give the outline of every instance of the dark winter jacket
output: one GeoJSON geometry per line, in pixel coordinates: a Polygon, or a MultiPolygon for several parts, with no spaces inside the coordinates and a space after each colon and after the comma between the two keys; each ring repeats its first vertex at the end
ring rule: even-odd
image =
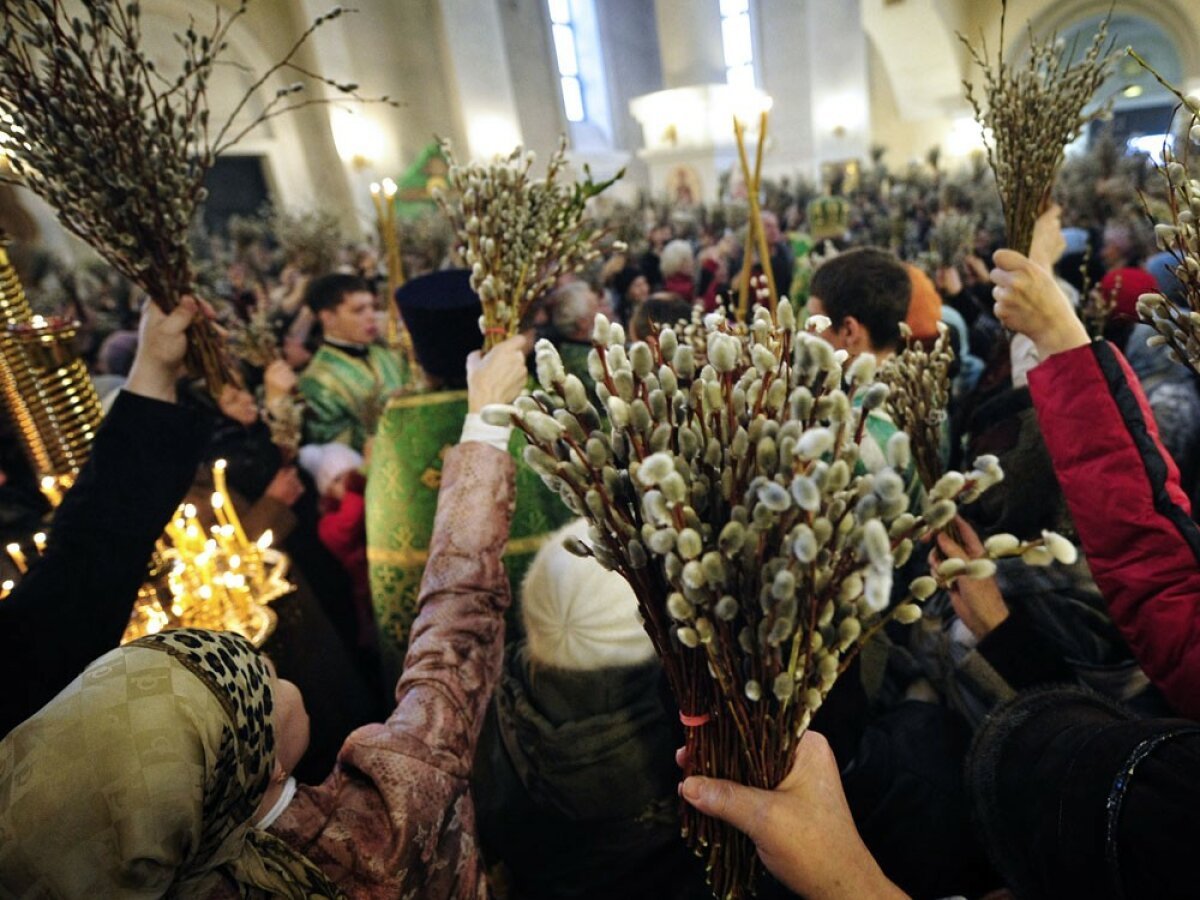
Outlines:
{"type": "Polygon", "coordinates": [[[679,836],[677,785],[680,777],[673,754],[681,742],[660,688],[661,669],[658,663],[585,672],[553,669],[531,663],[523,642],[511,646],[477,754],[473,783],[482,844],[489,863],[504,862],[516,898],[689,897],[702,883],[694,859],[679,836]]]}

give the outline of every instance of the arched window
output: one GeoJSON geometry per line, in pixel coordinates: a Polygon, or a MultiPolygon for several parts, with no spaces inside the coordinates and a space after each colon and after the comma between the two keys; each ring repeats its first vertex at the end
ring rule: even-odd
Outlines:
{"type": "Polygon", "coordinates": [[[720,6],[723,48],[727,83],[733,86],[752,88],[756,86],[756,81],[749,0],[720,0],[720,6]]]}
{"type": "Polygon", "coordinates": [[[587,117],[580,66],[576,24],[572,16],[570,0],[548,0],[553,40],[562,93],[565,115],[571,123],[583,122],[587,117]]]}
{"type": "MultiPolygon", "coordinates": [[[[1112,122],[1093,122],[1078,143],[1082,147],[1105,130],[1130,149],[1145,152],[1156,158],[1160,156],[1164,145],[1172,140],[1170,133],[1176,101],[1157,81],[1132,58],[1123,56],[1118,61],[1111,76],[1098,92],[1094,105],[1111,101],[1113,108],[1112,122]]],[[[1180,85],[1184,72],[1177,46],[1171,35],[1157,23],[1143,16],[1127,13],[1117,13],[1111,17],[1110,32],[1117,46],[1132,46],[1170,82],[1180,85]]],[[[1103,16],[1092,15],[1063,30],[1061,38],[1065,45],[1074,49],[1073,63],[1084,54],[1103,16]]]]}

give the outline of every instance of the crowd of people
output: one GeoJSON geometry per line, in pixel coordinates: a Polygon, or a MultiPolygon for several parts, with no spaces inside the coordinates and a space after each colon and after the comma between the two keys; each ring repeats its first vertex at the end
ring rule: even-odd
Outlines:
{"type": "MultiPolygon", "coordinates": [[[[104,317],[75,295],[96,384],[109,409],[85,469],[53,518],[47,550],[0,607],[0,667],[9,673],[0,707],[0,894],[10,896],[704,897],[704,874],[678,834],[681,802],[727,821],[750,836],[773,879],[761,892],[820,897],[1183,897],[1195,894],[1186,850],[1200,834],[1195,778],[1200,757],[1200,537],[1192,507],[1200,481],[1200,387],[1191,369],[1149,344],[1136,299],[1151,290],[1186,304],[1171,257],[1153,253],[1119,199],[1083,208],[1069,192],[1041,217],[1029,256],[1006,249],[979,178],[874,174],[817,196],[796,186],[771,187],[760,223],[770,259],[744,258],[745,209],[676,208],[609,211],[615,237],[593,269],[563,278],[513,337],[481,356],[477,307],[438,317],[452,262],[442,236],[415,241],[404,258],[410,283],[398,299],[416,357],[385,345],[389,284],[370,248],[272,255],[270,240],[210,242],[221,265],[210,304],[189,299],[169,315],[131,295],[118,281],[99,278],[104,317]],[[719,309],[734,317],[744,268],[771,278],[800,314],[826,316],[833,348],[883,359],[904,349],[903,327],[927,345],[948,328],[955,357],[944,420],[949,463],[994,453],[1007,475],[909,568],[980,556],[990,534],[1065,534],[1083,549],[1078,563],[1042,569],[1002,559],[994,578],[963,580],[934,596],[913,628],[888,628],[845,675],[802,739],[793,772],[773,791],[685,775],[681,726],[631,591],[621,578],[563,549],[578,521],[551,537],[514,593],[502,564],[517,489],[509,429],[484,423],[478,412],[525,389],[534,339],[549,338],[590,391],[588,356],[596,316],[623,323],[632,342],[719,309]],[[177,628],[118,647],[153,544],[181,499],[204,508],[219,457],[251,540],[269,527],[293,560],[297,620],[262,651],[236,635],[177,628]],[[378,420],[388,400],[418,389],[467,388],[462,438],[444,457],[434,532],[400,680],[385,685],[367,572],[366,491],[378,420]],[[188,322],[214,316],[234,333],[267,322],[279,358],[244,367],[245,385],[214,398],[179,375],[188,322]],[[299,397],[305,406],[299,454],[280,448],[268,420],[273,403],[299,397]],[[958,250],[939,247],[938,227],[953,214],[976,226],[958,250]]],[[[6,534],[29,534],[48,515],[9,426],[0,460],[6,534]]],[[[873,413],[862,446],[863,463],[880,462],[895,423],[873,413]]]]}

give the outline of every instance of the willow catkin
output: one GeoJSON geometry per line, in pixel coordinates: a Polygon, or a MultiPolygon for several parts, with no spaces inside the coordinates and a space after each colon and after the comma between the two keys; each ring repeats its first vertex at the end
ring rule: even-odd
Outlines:
{"type": "Polygon", "coordinates": [[[1005,59],[1005,29],[1008,0],[1002,0],[999,49],[996,58],[991,60],[984,42],[978,48],[960,33],[959,37],[982,76],[979,87],[964,79],[966,97],[983,132],[988,160],[994,173],[1004,213],[1008,246],[1026,255],[1030,252],[1035,221],[1046,207],[1064,157],[1065,147],[1078,137],[1086,123],[1108,111],[1106,106],[1089,111],[1088,106],[1113,69],[1117,58],[1109,33],[1110,15],[1102,20],[1083,58],[1073,64],[1069,57],[1074,48],[1066,46],[1054,35],[1041,39],[1029,32],[1029,53],[1023,65],[1013,65],[1005,59]]]}
{"type": "Polygon", "coordinates": [[[587,201],[605,190],[625,173],[623,169],[612,179],[596,183],[585,165],[585,180],[569,184],[558,181],[566,169],[566,140],[564,135],[549,161],[544,178],[536,181],[531,174],[536,155],[517,146],[508,156],[485,163],[459,164],[448,141],[442,140],[442,148],[450,162],[446,188],[437,190],[435,198],[456,233],[458,255],[471,272],[470,283],[481,299],[486,349],[516,332],[527,312],[537,300],[552,290],[561,276],[578,272],[599,256],[598,244],[604,232],[599,225],[586,220],[587,201]]]}

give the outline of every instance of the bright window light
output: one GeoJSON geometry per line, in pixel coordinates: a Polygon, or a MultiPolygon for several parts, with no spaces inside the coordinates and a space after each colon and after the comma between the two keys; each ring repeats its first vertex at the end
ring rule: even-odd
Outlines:
{"type": "Polygon", "coordinates": [[[557,63],[561,75],[568,76],[578,76],[578,62],[573,29],[568,25],[554,24],[553,29],[553,35],[556,51],[557,63]]]}
{"type": "Polygon", "coordinates": [[[564,104],[564,111],[569,122],[580,122],[584,120],[585,116],[581,86],[578,78],[568,77],[562,77],[561,81],[564,104]]]}
{"type": "Polygon", "coordinates": [[[580,69],[575,22],[572,17],[570,0],[548,0],[557,67],[559,72],[566,118],[571,122],[582,122],[587,118],[580,69]]]}
{"type": "Polygon", "coordinates": [[[741,65],[752,61],[753,57],[749,19],[749,15],[744,13],[722,19],[722,30],[725,61],[727,66],[741,65]]]}
{"type": "Polygon", "coordinates": [[[1128,151],[1144,153],[1148,155],[1155,164],[1163,164],[1164,147],[1174,149],[1174,136],[1160,133],[1132,137],[1127,140],[1127,147],[1128,151]]]}
{"type": "Polygon", "coordinates": [[[549,6],[551,21],[556,24],[563,24],[570,25],[571,21],[570,8],[569,0],[549,0],[549,6]]]}
{"type": "Polygon", "coordinates": [[[720,0],[720,5],[723,49],[727,83],[737,87],[755,87],[755,82],[753,46],[749,0],[720,0]]]}
{"type": "Polygon", "coordinates": [[[748,63],[748,64],[738,66],[727,69],[727,83],[731,86],[742,89],[755,87],[755,77],[753,65],[748,63]]]}

